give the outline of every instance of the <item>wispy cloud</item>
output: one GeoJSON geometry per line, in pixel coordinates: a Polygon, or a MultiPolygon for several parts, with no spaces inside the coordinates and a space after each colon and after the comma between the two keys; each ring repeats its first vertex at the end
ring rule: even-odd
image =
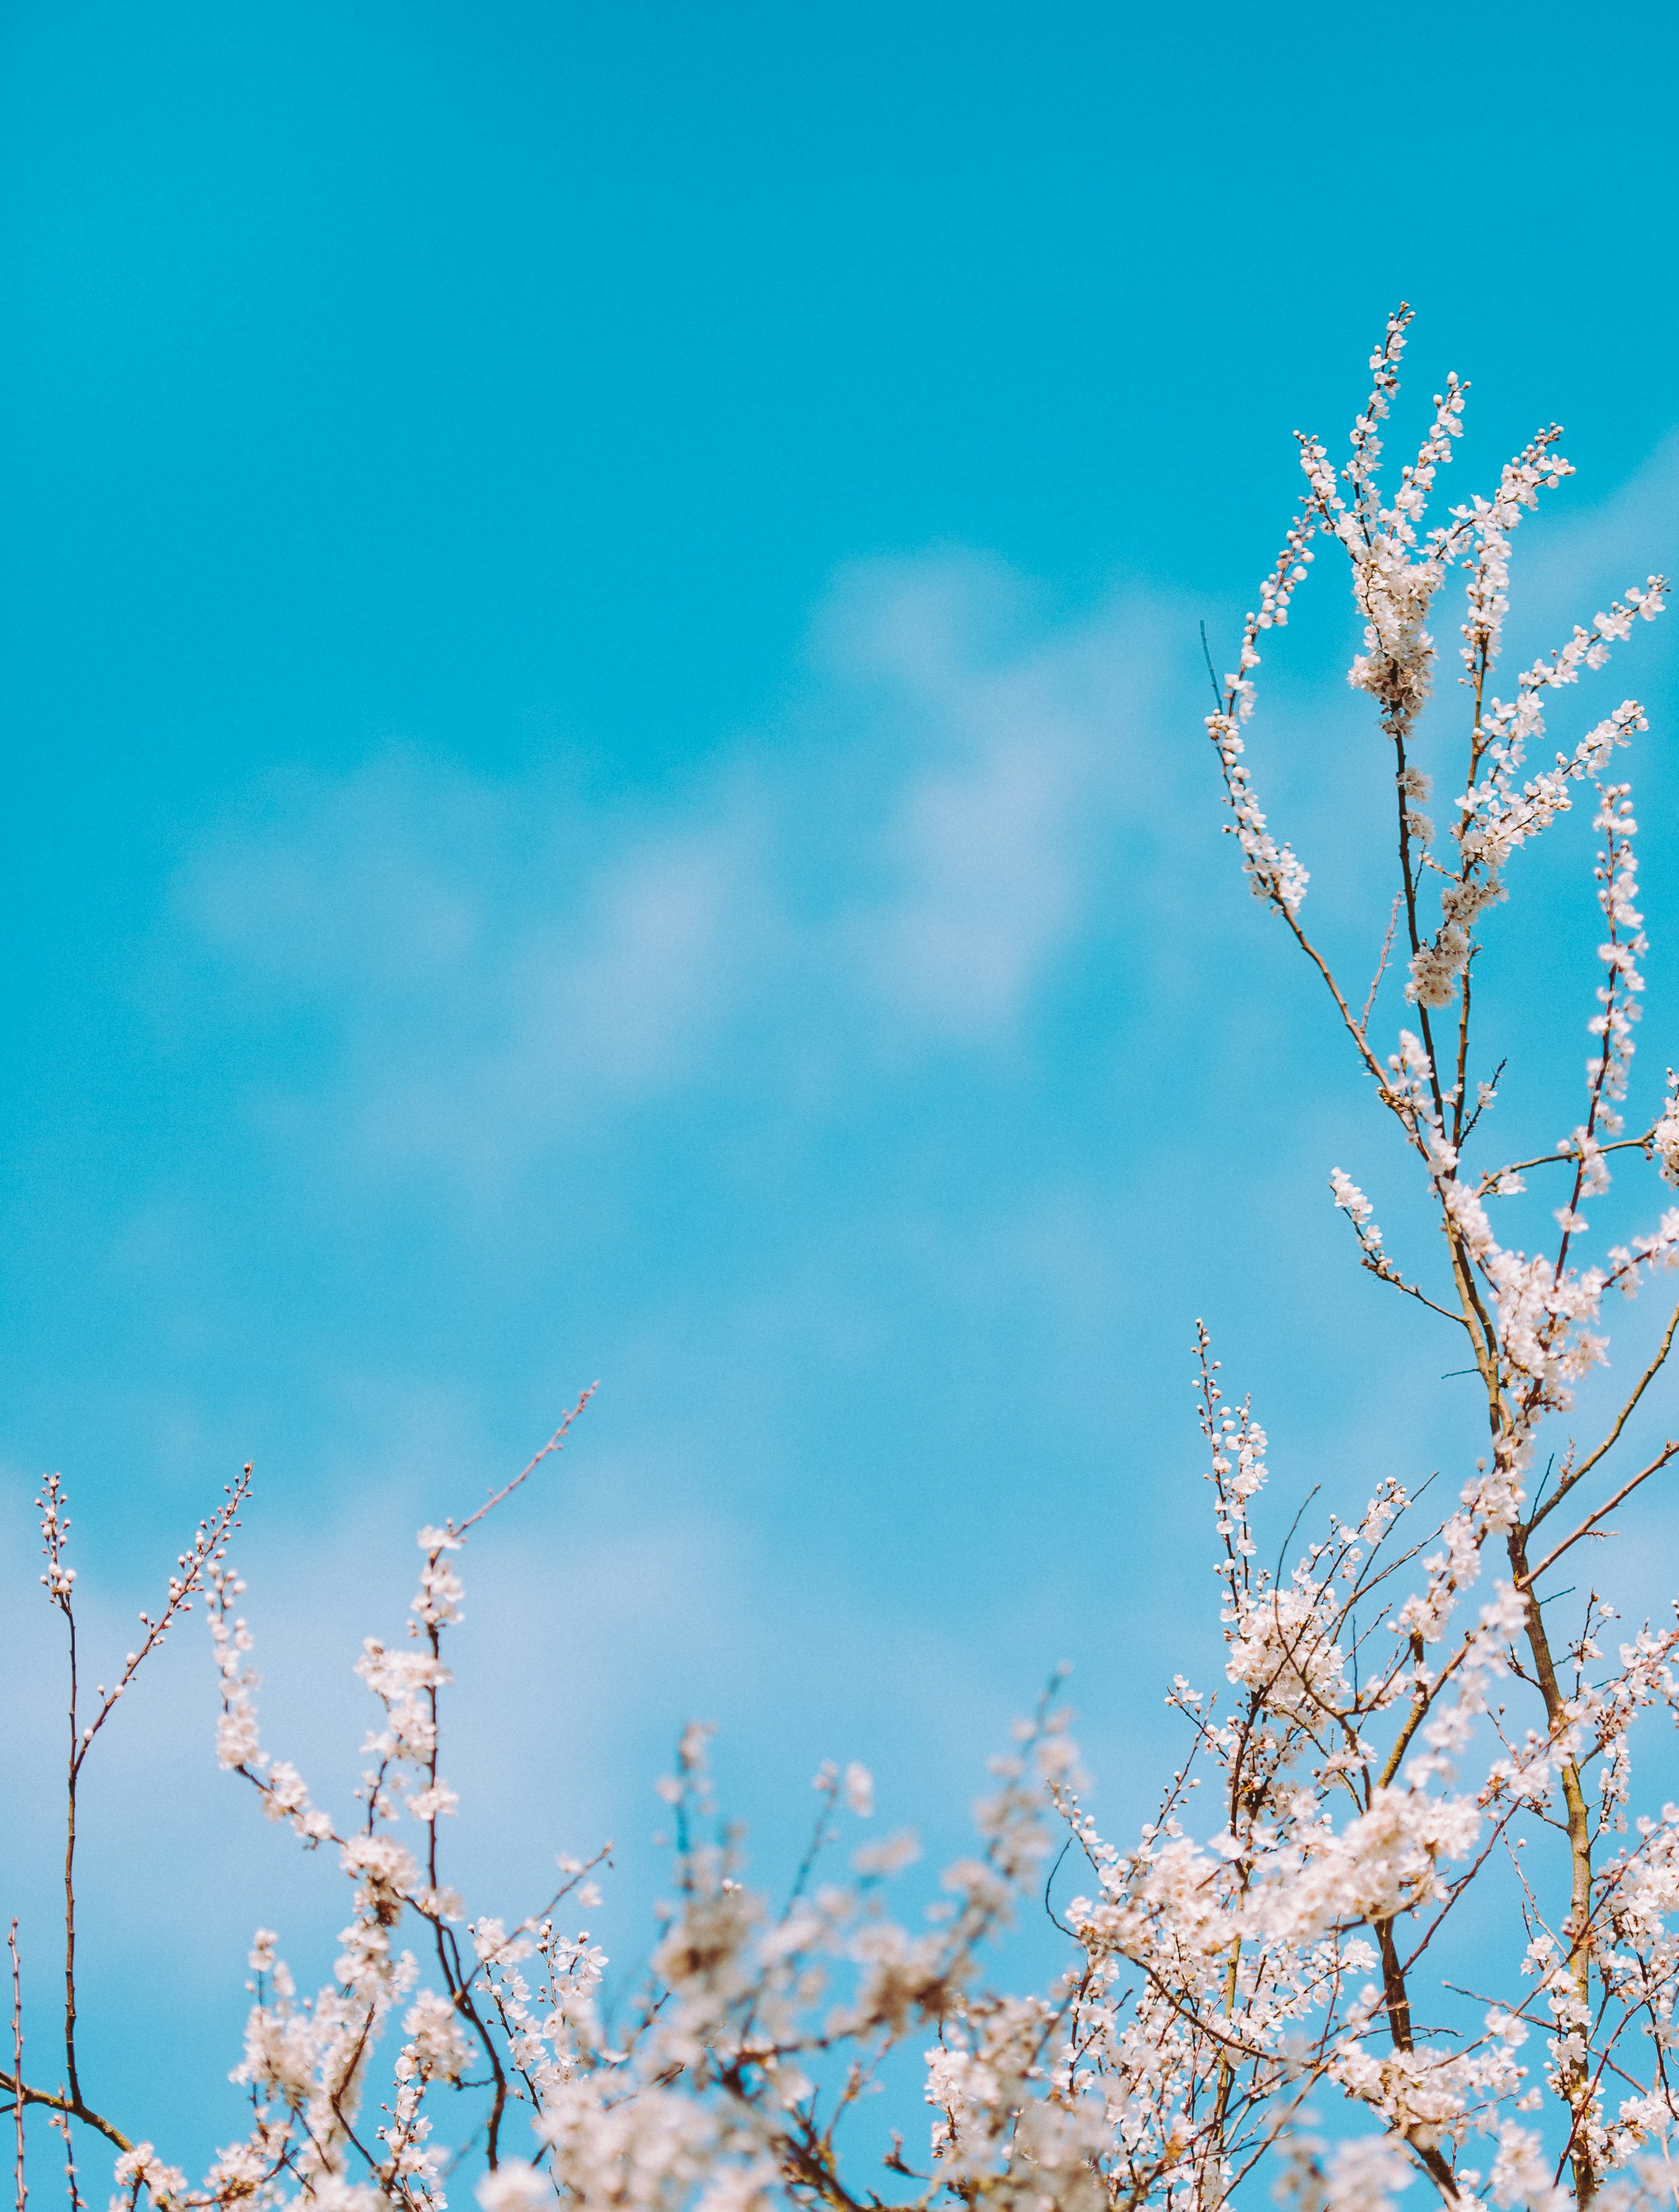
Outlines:
{"type": "Polygon", "coordinates": [[[552,778],[494,787],[411,750],[389,751],[340,781],[276,788],[255,814],[210,840],[185,871],[180,908],[215,958],[255,991],[313,1009],[331,1041],[307,1110],[335,1114],[354,1158],[386,1168],[451,1167],[474,1179],[502,1180],[564,1134],[640,1103],[733,1079],[743,1061],[772,1085],[822,1028],[867,1058],[958,1042],[979,1049],[1014,1034],[1085,921],[1118,817],[1142,811],[1153,757],[1147,727],[1167,661],[1144,605],[1122,598],[1055,621],[997,564],[948,556],[861,568],[845,578],[818,620],[811,688],[784,730],[746,733],[736,755],[630,821],[561,797],[552,778]]]}
{"type": "Polygon", "coordinates": [[[866,571],[843,589],[824,626],[831,665],[842,674],[873,679],[901,738],[897,779],[879,834],[884,884],[874,901],[856,902],[838,925],[859,985],[883,1006],[935,1032],[982,1040],[1019,1021],[1052,963],[1087,916],[1092,876],[1123,800],[1141,817],[1155,786],[1153,713],[1166,659],[1136,600],[1116,599],[1056,623],[1042,619],[1025,584],[991,564],[953,558],[866,571]]]}

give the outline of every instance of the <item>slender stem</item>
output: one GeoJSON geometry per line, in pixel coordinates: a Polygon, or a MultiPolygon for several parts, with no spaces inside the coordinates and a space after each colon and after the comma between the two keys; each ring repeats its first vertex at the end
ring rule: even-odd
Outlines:
{"type": "Polygon", "coordinates": [[[1452,1136],[1454,1146],[1461,1149],[1464,1139],[1470,1022],[1473,945],[1467,953],[1462,975],[1452,1136]]]}
{"type": "Polygon", "coordinates": [[[251,1486],[252,1468],[247,1462],[236,1482],[225,1487],[223,1504],[199,1525],[191,1546],[178,1559],[178,1572],[170,1579],[167,1601],[157,1615],[140,1614],[145,1633],[111,1688],[98,1687],[96,1709],[85,1728],[80,1724],[77,1631],[72,1595],[73,1571],[64,1567],[64,1545],[70,1522],[60,1516],[64,1497],[55,1476],[49,1484],[48,1586],[52,1600],[66,1620],[69,1667],[69,1735],[64,1870],[65,2090],[58,2108],[102,2127],[88,2112],[79,2079],[76,2040],[77,2013],[76,1975],[76,1933],[75,1875],[80,1772],[93,1744],[146,1660],[204,1587],[205,1571],[220,1558],[251,1486]]]}
{"type": "Polygon", "coordinates": [[[460,1538],[523,1484],[547,1457],[562,1450],[570,1430],[599,1387],[598,1381],[583,1390],[553,1435],[532,1456],[520,1472],[498,1490],[492,1491],[480,1507],[457,1525],[452,1519],[447,1524],[451,1536],[460,1538]]]}
{"type": "Polygon", "coordinates": [[[76,1932],[75,1860],[77,1835],[77,1791],[81,1763],[78,1732],[78,1688],[76,1629],[73,1609],[66,1595],[62,1607],[69,1627],[69,1747],[64,1872],[64,2040],[68,2096],[79,2104],[82,2095],[76,2065],[76,1932]]]}
{"type": "MultiPolygon", "coordinates": [[[[20,1955],[17,1937],[18,1920],[13,1917],[8,1938],[11,1968],[14,2082],[21,2082],[23,2039],[20,1955]]],[[[20,2094],[15,2094],[13,2106],[15,2126],[15,2185],[16,2212],[26,2212],[27,2193],[26,2178],[25,2098],[20,2094]]]]}
{"type": "Polygon", "coordinates": [[[1359,1025],[1359,1034],[1361,1038],[1366,1035],[1378,994],[1389,961],[1394,933],[1396,929],[1401,897],[1397,893],[1394,900],[1378,964],[1359,1025]]]}
{"type": "MultiPolygon", "coordinates": [[[[1572,1147],[1566,1150],[1553,1152],[1530,1158],[1512,1163],[1483,1176],[1478,1188],[1479,1194],[1486,1194],[1506,1176],[1524,1172],[1542,1166],[1570,1163],[1573,1158],[1572,1147]]],[[[1652,1132],[1638,1137],[1617,1139],[1597,1148],[1604,1155],[1627,1149],[1649,1150],[1652,1132]]]]}
{"type": "Polygon", "coordinates": [[[84,2212],[84,2204],[79,2190],[70,2118],[69,2115],[60,2114],[50,2120],[48,2124],[56,2126],[62,2136],[64,2149],[65,2179],[71,2212],[84,2212]]]}
{"type": "MultiPolygon", "coordinates": [[[[1454,1325],[1463,1327],[1474,1343],[1474,1331],[1461,1312],[1456,1312],[1431,1298],[1419,1287],[1406,1281],[1396,1268],[1380,1264],[1366,1253],[1360,1263],[1380,1280],[1409,1296],[1454,1325]]],[[[1479,1370],[1468,1370],[1462,1372],[1475,1372],[1479,1370]]]]}
{"type": "Polygon", "coordinates": [[[1670,1440],[1658,1456],[1621,1487],[1617,1492],[1548,1553],[1537,1566],[1526,1571],[1525,1587],[1536,1581],[1566,1552],[1585,1535],[1645,1481],[1679,1455],[1679,1441],[1670,1440]]]}
{"type": "MultiPolygon", "coordinates": [[[[1466,1136],[1465,1116],[1471,1012],[1471,976],[1475,948],[1472,941],[1466,948],[1461,987],[1456,1080],[1457,1092],[1453,1118],[1453,1142],[1460,1150],[1466,1136]]],[[[1475,788],[1483,747],[1481,718],[1485,684],[1489,668],[1487,639],[1477,637],[1475,664],[1472,674],[1473,689],[1469,761],[1465,789],[1475,788]]],[[[1465,854],[1461,857],[1458,875],[1459,884],[1466,887],[1476,865],[1465,854]]]]}

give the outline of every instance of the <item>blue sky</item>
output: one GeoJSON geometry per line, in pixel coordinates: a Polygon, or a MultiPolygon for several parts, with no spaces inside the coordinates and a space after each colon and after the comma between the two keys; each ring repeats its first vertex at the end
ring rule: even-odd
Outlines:
{"type": "MultiPolygon", "coordinates": [[[[245,1555],[277,1729],[330,1776],[354,1766],[348,1660],[405,1600],[412,1530],[519,1464],[584,1382],[603,1385],[563,1469],[473,1556],[459,1782],[490,1818],[468,1860],[508,1910],[559,1849],[626,1839],[625,1896],[646,1894],[652,1777],[689,1711],[722,1722],[725,1784],[774,1858],[820,1754],[867,1759],[887,1814],[952,1840],[982,1761],[1053,1661],[1068,1656],[1104,1809],[1128,1818],[1164,1754],[1157,1691],[1172,1665],[1210,1667],[1211,1601],[1187,1346],[1197,1312],[1268,1416],[1287,1496],[1433,1466],[1465,1445],[1439,1344],[1352,1272],[1324,1177],[1339,1162],[1393,1206],[1355,1084],[1220,838],[1196,626],[1224,652],[1294,497],[1293,428],[1342,435],[1387,307],[1416,302],[1412,395],[1456,368],[1475,381],[1457,492],[1554,416],[1581,470],[1523,547],[1525,647],[1679,554],[1672,11],[1470,7],[1448,32],[1420,10],[962,6],[84,6],[1,15],[0,723],[7,735],[0,1474],[14,1674],[5,1752],[32,1814],[4,1846],[43,1978],[51,1895],[29,1845],[50,1746],[27,1702],[53,1654],[30,1602],[33,1485],[61,1467],[75,1499],[90,1624],[112,1644],[231,1468],[259,1465],[245,1555]]],[[[225,2128],[199,2087],[233,2061],[246,1931],[266,1920],[307,1960],[338,1924],[331,1881],[253,1823],[210,1759],[207,1655],[190,1626],[106,1749],[89,1916],[113,1966],[87,2003],[100,2078],[195,2156],[225,2128]]],[[[1367,966],[1374,744],[1336,674],[1350,623],[1327,562],[1269,684],[1256,760],[1332,938],[1367,966]]],[[[1582,823],[1509,947],[1499,1021],[1524,1020],[1572,1081],[1595,969],[1582,823]]],[[[1678,795],[1672,647],[1648,632],[1606,684],[1652,699],[1640,817],[1658,833],[1678,795]]],[[[1648,1073],[1674,1058],[1673,869],[1650,838],[1648,1073]]],[[[1543,1145],[1574,1116],[1535,1062],[1525,1130],[1543,1145]]]]}

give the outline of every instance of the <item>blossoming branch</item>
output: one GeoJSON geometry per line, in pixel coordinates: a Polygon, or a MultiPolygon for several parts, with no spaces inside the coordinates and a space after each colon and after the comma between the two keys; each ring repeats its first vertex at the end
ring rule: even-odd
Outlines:
{"type": "Polygon", "coordinates": [[[1606,1293],[1635,1294],[1679,1261],[1679,1208],[1655,1200],[1639,1234],[1600,1248],[1591,1212],[1620,1171],[1679,1185],[1679,1079],[1630,1119],[1645,951],[1633,792],[1617,758],[1646,725],[1630,697],[1558,744],[1546,726],[1666,602],[1652,575],[1496,690],[1514,532],[1571,470],[1549,426],[1503,469],[1495,488],[1428,520],[1462,428],[1468,386],[1449,377],[1390,494],[1382,464],[1411,316],[1390,319],[1343,465],[1302,438],[1305,490],[1207,721],[1244,870],[1308,965],[1439,1233],[1420,1250],[1395,1249],[1351,1173],[1329,1172],[1360,1267],[1430,1313],[1467,1359],[1485,1414],[1484,1443],[1439,1486],[1366,1479],[1354,1511],[1327,1514],[1287,1566],[1262,1529],[1269,1474],[1266,1431],[1197,1329],[1194,1384],[1208,1457],[1225,1661],[1216,1692],[1172,1681],[1186,1751],[1140,1836],[1111,1841],[1088,1812],[1055,1678],[995,1768],[974,1843],[918,1915],[892,1904],[917,1848],[906,1832],[840,1849],[874,1800],[860,1765],[821,1768],[808,1849],[779,1901],[751,1887],[713,1796],[703,1727],[690,1726],[662,1789],[674,1831],[672,1891],[642,1983],[609,2020],[590,1926],[609,1852],[559,1862],[555,1887],[513,1926],[471,1908],[448,1872],[450,1651],[471,1532],[563,1447],[587,1395],[524,1472],[466,1519],[424,1528],[405,1633],[368,1639],[356,1670],[373,1704],[356,1798],[334,1809],[265,1740],[232,1542],[250,1470],[198,1533],[113,1686],[83,1705],[64,1497],[55,1477],[41,1498],[46,1593],[66,1624],[70,1680],[61,2030],[25,2029],[26,1973],[14,1924],[10,2065],[17,2212],[27,2192],[26,2112],[58,2132],[73,2212],[90,2136],[115,2149],[113,2212],[316,2205],[326,2212],[442,2212],[460,2159],[477,2159],[483,2212],[760,2212],[787,2204],[842,2212],[1214,2212],[1277,2191],[1301,2212],[1381,2212],[1409,2187],[1459,2212],[1676,2201],[1670,2154],[1679,2113],[1679,1808],[1635,1793],[1634,1732],[1679,1715],[1679,1626],[1616,1622],[1599,1582],[1559,1589],[1621,1505],[1679,1455],[1647,1426],[1679,1312],[1596,1439],[1569,1426],[1579,1383],[1607,1361],[1606,1293]],[[301,1994],[273,1930],[255,1933],[240,2084],[247,2124],[194,2183],[82,2080],[76,2046],[76,1835],[82,1766],[151,1649],[202,1601],[220,1679],[216,1754],[260,1808],[347,1883],[350,1911],[330,1983],[301,1994]],[[1364,637],[1348,675],[1372,715],[1369,775],[1391,788],[1391,878],[1371,902],[1376,979],[1360,1008],[1307,927],[1309,871],[1262,808],[1245,750],[1262,661],[1323,550],[1345,557],[1364,637]],[[1485,1063],[1473,1017],[1476,978],[1530,848],[1592,792],[1600,966],[1578,1110],[1548,1153],[1512,1161],[1488,1147],[1501,1071],[1485,1063]],[[1023,1911],[1052,1922],[1062,1960],[1042,1988],[1013,1994],[987,1972],[992,1939],[1023,1911]],[[901,2051],[917,2064],[929,2124],[870,2143],[865,2100],[901,2051]],[[1424,720],[1439,672],[1435,604],[1459,586],[1461,712],[1424,720]],[[1495,1227],[1523,1194],[1556,1200],[1536,1242],[1495,1227]]]}

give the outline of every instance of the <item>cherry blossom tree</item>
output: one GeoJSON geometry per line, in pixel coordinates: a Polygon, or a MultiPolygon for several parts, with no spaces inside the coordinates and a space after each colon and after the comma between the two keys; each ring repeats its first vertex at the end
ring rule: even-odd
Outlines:
{"type": "Polygon", "coordinates": [[[918,1917],[892,1905],[913,1840],[862,1841],[836,1869],[845,1824],[873,1812],[865,1771],[824,1767],[808,1851],[778,1902],[751,1887],[708,1779],[706,1730],[690,1726],[668,1780],[674,1879],[644,1982],[610,2021],[599,2001],[604,1959],[586,1929],[603,1863],[562,1861],[557,1889],[514,1925],[471,1911],[447,1879],[444,1703],[469,1536],[562,1447],[588,1395],[526,1468],[471,1516],[419,1531],[420,1577],[404,1636],[366,1642],[356,1671],[373,1704],[355,1803],[333,1811],[264,1741],[232,1545],[250,1470],[197,1534],[113,1687],[82,1691],[65,1500],[56,1477],[40,1498],[47,1596],[66,1624],[70,1676],[61,2033],[37,2071],[13,1923],[10,2068],[18,2212],[27,2193],[26,2110],[60,2133],[73,2212],[94,2145],[115,2151],[113,2212],[316,2203],[332,2212],[440,2209],[469,2153],[484,2211],[749,2212],[788,2202],[835,2212],[1097,2212],[1147,2205],[1200,2212],[1276,2193],[1304,2212],[1377,2212],[1413,2186],[1466,2212],[1674,2201],[1679,2023],[1679,1808],[1634,1798],[1633,1731],[1679,1713],[1679,1626],[1621,1626],[1599,1586],[1556,1590],[1621,1504],[1679,1455],[1679,1438],[1633,1449],[1679,1323],[1676,1304],[1647,1364],[1594,1441],[1569,1429],[1577,1385],[1607,1358],[1603,1308],[1679,1261],[1679,1206],[1601,1251],[1585,1212],[1626,1169],[1679,1185],[1679,1079],[1627,1123],[1643,939],[1631,791],[1617,758],[1646,722],[1632,698],[1548,752],[1546,718],[1665,601],[1653,576],[1496,691],[1512,535],[1570,467],[1548,428],[1505,467],[1493,492],[1427,518],[1461,427],[1466,386],[1448,378],[1416,454],[1384,495],[1379,464],[1410,313],[1390,319],[1343,467],[1303,438],[1304,495],[1208,721],[1244,870],[1306,962],[1439,1238],[1396,1252],[1349,1174],[1329,1175],[1362,1269],[1428,1313],[1465,1353],[1487,1415],[1484,1446],[1444,1480],[1445,1514],[1389,1476],[1349,1519],[1329,1513],[1287,1571],[1262,1565],[1268,1438],[1247,1398],[1232,1399],[1199,1327],[1194,1364],[1220,1582],[1225,1678],[1213,1691],[1171,1683],[1185,1754],[1135,1840],[1109,1841],[1086,1810],[1056,1677],[995,1768],[974,1844],[918,1917]],[[329,1985],[301,1995],[269,1930],[252,1939],[249,2022],[233,2077],[248,2094],[248,2130],[194,2183],[97,2100],[76,2062],[76,1816],[82,1766],[149,1653],[195,1605],[208,1616],[219,1682],[219,1763],[349,1886],[350,1914],[329,1985]],[[1372,775],[1393,775],[1393,877],[1372,919],[1388,928],[1361,1010],[1305,921],[1309,874],[1262,811],[1244,751],[1264,635],[1283,628],[1318,549],[1344,556],[1365,634],[1349,678],[1374,711],[1372,775]],[[1483,1064],[1471,1018],[1477,963],[1520,878],[1522,850],[1593,793],[1601,967],[1579,1119],[1542,1157],[1506,1162],[1487,1146],[1500,1074],[1483,1064]],[[987,1960],[1010,1917],[1049,1912],[1062,1960],[1041,1990],[1010,1995],[987,1960]],[[864,2098],[906,2051],[921,2069],[927,2131],[871,2142],[864,2098]],[[1463,586],[1461,712],[1423,715],[1437,676],[1433,603],[1453,579],[1463,586]],[[1432,775],[1452,773],[1445,832],[1429,814],[1432,775]],[[1518,1244],[1494,1223],[1536,1219],[1518,1244]],[[1457,1980],[1469,1956],[1492,1985],[1457,1980]]]}

